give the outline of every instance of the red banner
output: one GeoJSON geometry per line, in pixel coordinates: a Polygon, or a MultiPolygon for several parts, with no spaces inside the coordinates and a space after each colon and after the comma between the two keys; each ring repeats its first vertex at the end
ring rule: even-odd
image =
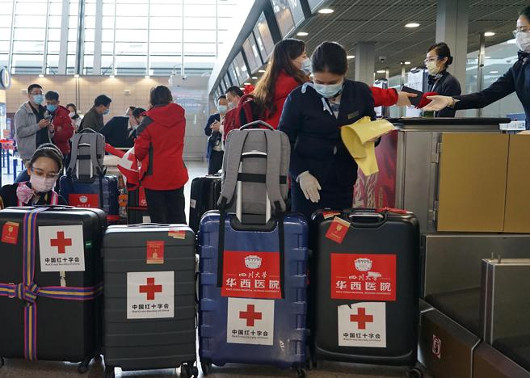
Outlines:
{"type": "Polygon", "coordinates": [[[68,194],[68,204],[71,206],[85,208],[99,208],[99,194],[68,194]]]}
{"type": "Polygon", "coordinates": [[[221,292],[222,296],[250,298],[281,298],[280,279],[280,256],[279,252],[259,252],[225,251],[223,265],[223,283],[221,292]]]}
{"type": "Polygon", "coordinates": [[[360,300],[381,301],[396,301],[396,254],[353,254],[331,253],[331,299],[338,299],[360,300]]]}

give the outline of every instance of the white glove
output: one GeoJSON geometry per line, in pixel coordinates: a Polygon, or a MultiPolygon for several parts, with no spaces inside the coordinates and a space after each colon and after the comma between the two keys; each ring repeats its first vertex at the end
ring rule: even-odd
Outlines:
{"type": "Polygon", "coordinates": [[[305,171],[298,176],[298,181],[306,199],[311,201],[316,204],[320,199],[319,190],[321,190],[321,187],[317,179],[307,171],[305,171]]]}
{"type": "Polygon", "coordinates": [[[439,111],[453,104],[453,98],[449,96],[436,95],[432,96],[427,96],[426,98],[432,101],[424,107],[422,109],[425,111],[439,111]]]}
{"type": "Polygon", "coordinates": [[[414,98],[417,97],[417,94],[407,92],[403,91],[399,91],[401,92],[398,92],[398,99],[396,103],[396,106],[411,106],[410,98],[414,98]]]}

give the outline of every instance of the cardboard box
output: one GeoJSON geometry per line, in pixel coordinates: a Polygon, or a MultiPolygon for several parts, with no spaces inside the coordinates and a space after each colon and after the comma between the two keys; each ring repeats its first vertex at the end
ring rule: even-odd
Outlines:
{"type": "Polygon", "coordinates": [[[503,232],[505,207],[506,184],[509,141],[509,135],[488,133],[443,133],[442,138],[442,149],[440,163],[438,216],[437,231],[476,232],[503,232]]]}
{"type": "Polygon", "coordinates": [[[511,233],[530,233],[530,139],[530,135],[516,135],[510,135],[506,195],[504,232],[511,233]]]}

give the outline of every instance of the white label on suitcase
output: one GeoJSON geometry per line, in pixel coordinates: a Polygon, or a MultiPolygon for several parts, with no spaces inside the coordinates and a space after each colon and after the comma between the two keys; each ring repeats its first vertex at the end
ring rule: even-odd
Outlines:
{"type": "Polygon", "coordinates": [[[47,272],[72,271],[85,271],[84,248],[83,229],[83,225],[64,225],[62,226],[39,226],[38,229],[40,260],[41,272],[47,272]]]}
{"type": "Polygon", "coordinates": [[[127,272],[127,319],[164,318],[174,318],[174,271],[163,271],[161,272],[127,272]]]}
{"type": "Polygon", "coordinates": [[[190,208],[195,208],[196,206],[196,202],[198,202],[194,199],[190,199],[190,208]]]}
{"type": "Polygon", "coordinates": [[[338,345],[341,346],[369,347],[386,348],[386,303],[382,302],[361,302],[355,304],[338,306],[338,345]]]}
{"type": "Polygon", "coordinates": [[[151,223],[151,219],[150,216],[143,216],[142,219],[142,223],[151,223]]]}
{"type": "Polygon", "coordinates": [[[273,345],[274,333],[274,300],[236,298],[228,297],[228,304],[227,329],[227,343],[267,345],[273,345]]]}

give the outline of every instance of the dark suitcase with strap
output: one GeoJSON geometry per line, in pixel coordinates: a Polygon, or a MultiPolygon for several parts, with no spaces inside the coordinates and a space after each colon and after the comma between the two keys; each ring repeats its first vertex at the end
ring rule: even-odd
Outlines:
{"type": "Polygon", "coordinates": [[[60,206],[44,207],[13,207],[0,211],[0,226],[2,234],[0,245],[0,357],[63,361],[81,361],[79,372],[85,372],[91,359],[101,353],[101,340],[102,264],[100,251],[102,235],[106,226],[105,213],[98,209],[82,209],[60,206]]]}
{"type": "Polygon", "coordinates": [[[417,352],[417,332],[419,313],[418,305],[419,291],[419,226],[415,215],[401,210],[353,210],[343,211],[319,211],[313,214],[312,231],[314,238],[312,259],[310,269],[310,304],[313,362],[319,359],[372,364],[407,366],[414,369],[417,352]]]}
{"type": "Polygon", "coordinates": [[[208,211],[217,209],[217,203],[221,190],[221,175],[208,175],[201,177],[194,178],[191,184],[190,206],[189,211],[189,224],[193,231],[198,233],[200,220],[203,214],[208,211]]]}
{"type": "Polygon", "coordinates": [[[104,289],[104,350],[106,369],[105,378],[114,377],[114,367],[119,367],[123,370],[142,370],[181,367],[181,376],[198,376],[196,362],[196,322],[195,249],[195,236],[189,227],[180,225],[139,224],[124,226],[110,226],[105,234],[103,247],[105,288],[104,289]]]}
{"type": "Polygon", "coordinates": [[[127,223],[129,224],[150,223],[150,218],[147,207],[147,204],[144,187],[140,186],[134,190],[128,191],[127,214],[127,223]]]}

